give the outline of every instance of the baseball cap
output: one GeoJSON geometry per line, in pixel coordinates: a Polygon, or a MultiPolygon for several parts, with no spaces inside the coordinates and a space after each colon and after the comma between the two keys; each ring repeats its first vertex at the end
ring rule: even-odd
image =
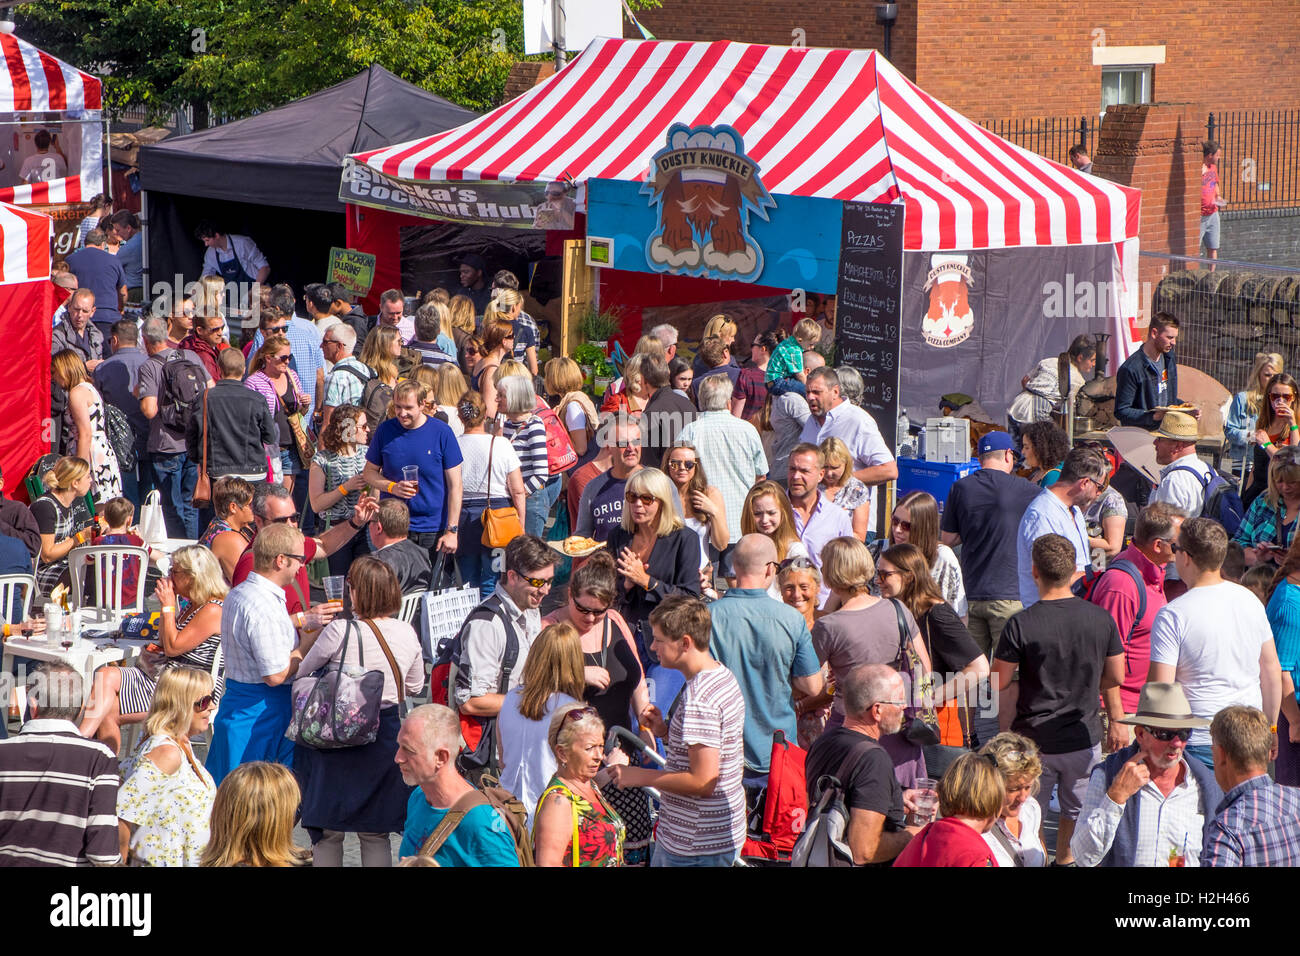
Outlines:
{"type": "Polygon", "coordinates": [[[977,458],[996,451],[1014,449],[1014,443],[1010,434],[1004,431],[992,431],[987,433],[979,439],[977,447],[977,458]]]}

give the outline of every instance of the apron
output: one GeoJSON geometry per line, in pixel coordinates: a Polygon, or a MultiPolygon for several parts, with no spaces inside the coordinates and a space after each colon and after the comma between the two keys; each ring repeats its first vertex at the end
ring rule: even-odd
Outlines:
{"type": "Polygon", "coordinates": [[[292,767],[294,744],[284,736],[291,718],[291,681],[274,688],[263,683],[251,684],[228,679],[217,716],[214,722],[210,747],[205,766],[217,785],[238,765],[252,761],[266,760],[292,767]]]}
{"type": "Polygon", "coordinates": [[[249,275],[243,268],[237,254],[233,237],[228,236],[232,258],[228,260],[222,260],[218,254],[217,261],[217,267],[221,276],[226,283],[249,284],[255,281],[254,277],[249,275]]]}

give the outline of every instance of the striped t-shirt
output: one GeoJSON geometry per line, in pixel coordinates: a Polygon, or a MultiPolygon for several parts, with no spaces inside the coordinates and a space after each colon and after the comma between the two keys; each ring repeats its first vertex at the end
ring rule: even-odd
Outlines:
{"type": "Polygon", "coordinates": [[[689,772],[689,747],[697,744],[719,751],[719,778],[713,794],[707,797],[687,797],[663,792],[657,832],[657,843],[668,852],[680,856],[703,856],[739,850],[746,838],[745,797],[743,788],[745,703],[739,684],[729,669],[721,665],[698,674],[686,683],[671,713],[666,747],[666,772],[689,772]]]}
{"type": "Polygon", "coordinates": [[[520,460],[522,477],[524,482],[526,494],[531,494],[546,484],[550,477],[547,453],[545,426],[540,417],[534,414],[520,423],[506,419],[501,435],[509,439],[520,460]]]}
{"type": "Polygon", "coordinates": [[[27,721],[18,737],[0,741],[0,866],[66,866],[115,865],[120,861],[116,807],[119,780],[117,758],[105,744],[79,736],[76,726],[67,720],[37,719],[27,721]]]}

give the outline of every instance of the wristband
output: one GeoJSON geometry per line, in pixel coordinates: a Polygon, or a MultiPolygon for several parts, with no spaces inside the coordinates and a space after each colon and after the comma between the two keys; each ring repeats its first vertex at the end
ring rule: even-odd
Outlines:
{"type": "Polygon", "coordinates": [[[1290,427],[1290,431],[1294,432],[1295,431],[1300,431],[1300,425],[1292,424],[1290,427]]]}
{"type": "Polygon", "coordinates": [[[168,605],[169,606],[162,606],[160,610],[160,614],[175,613],[175,607],[168,605]]]}
{"type": "Polygon", "coordinates": [[[386,488],[386,493],[392,494],[393,490],[395,486],[396,482],[390,481],[386,488]]]}
{"type": "Polygon", "coordinates": [[[4,622],[3,627],[3,635],[6,639],[11,636],[10,626],[8,622],[4,622]]]}
{"type": "Polygon", "coordinates": [[[1273,447],[1273,442],[1271,441],[1266,441],[1263,445],[1264,448],[1273,447]]]}
{"type": "MultiPolygon", "coordinates": [[[[1276,734],[1278,733],[1278,724],[1273,724],[1270,728],[1271,733],[1276,734]]],[[[7,629],[7,624],[6,627],[7,629]]]]}
{"type": "Polygon", "coordinates": [[[350,516],[347,522],[350,527],[357,531],[361,530],[363,526],[358,525],[354,523],[353,516],[350,516]]]}

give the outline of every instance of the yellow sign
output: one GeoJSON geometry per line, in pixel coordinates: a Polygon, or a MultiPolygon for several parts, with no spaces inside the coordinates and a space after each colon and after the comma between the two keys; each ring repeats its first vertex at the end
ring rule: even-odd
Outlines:
{"type": "Polygon", "coordinates": [[[356,295],[366,295],[370,290],[374,281],[376,259],[374,255],[344,248],[331,247],[328,274],[330,283],[339,283],[356,295]]]}

